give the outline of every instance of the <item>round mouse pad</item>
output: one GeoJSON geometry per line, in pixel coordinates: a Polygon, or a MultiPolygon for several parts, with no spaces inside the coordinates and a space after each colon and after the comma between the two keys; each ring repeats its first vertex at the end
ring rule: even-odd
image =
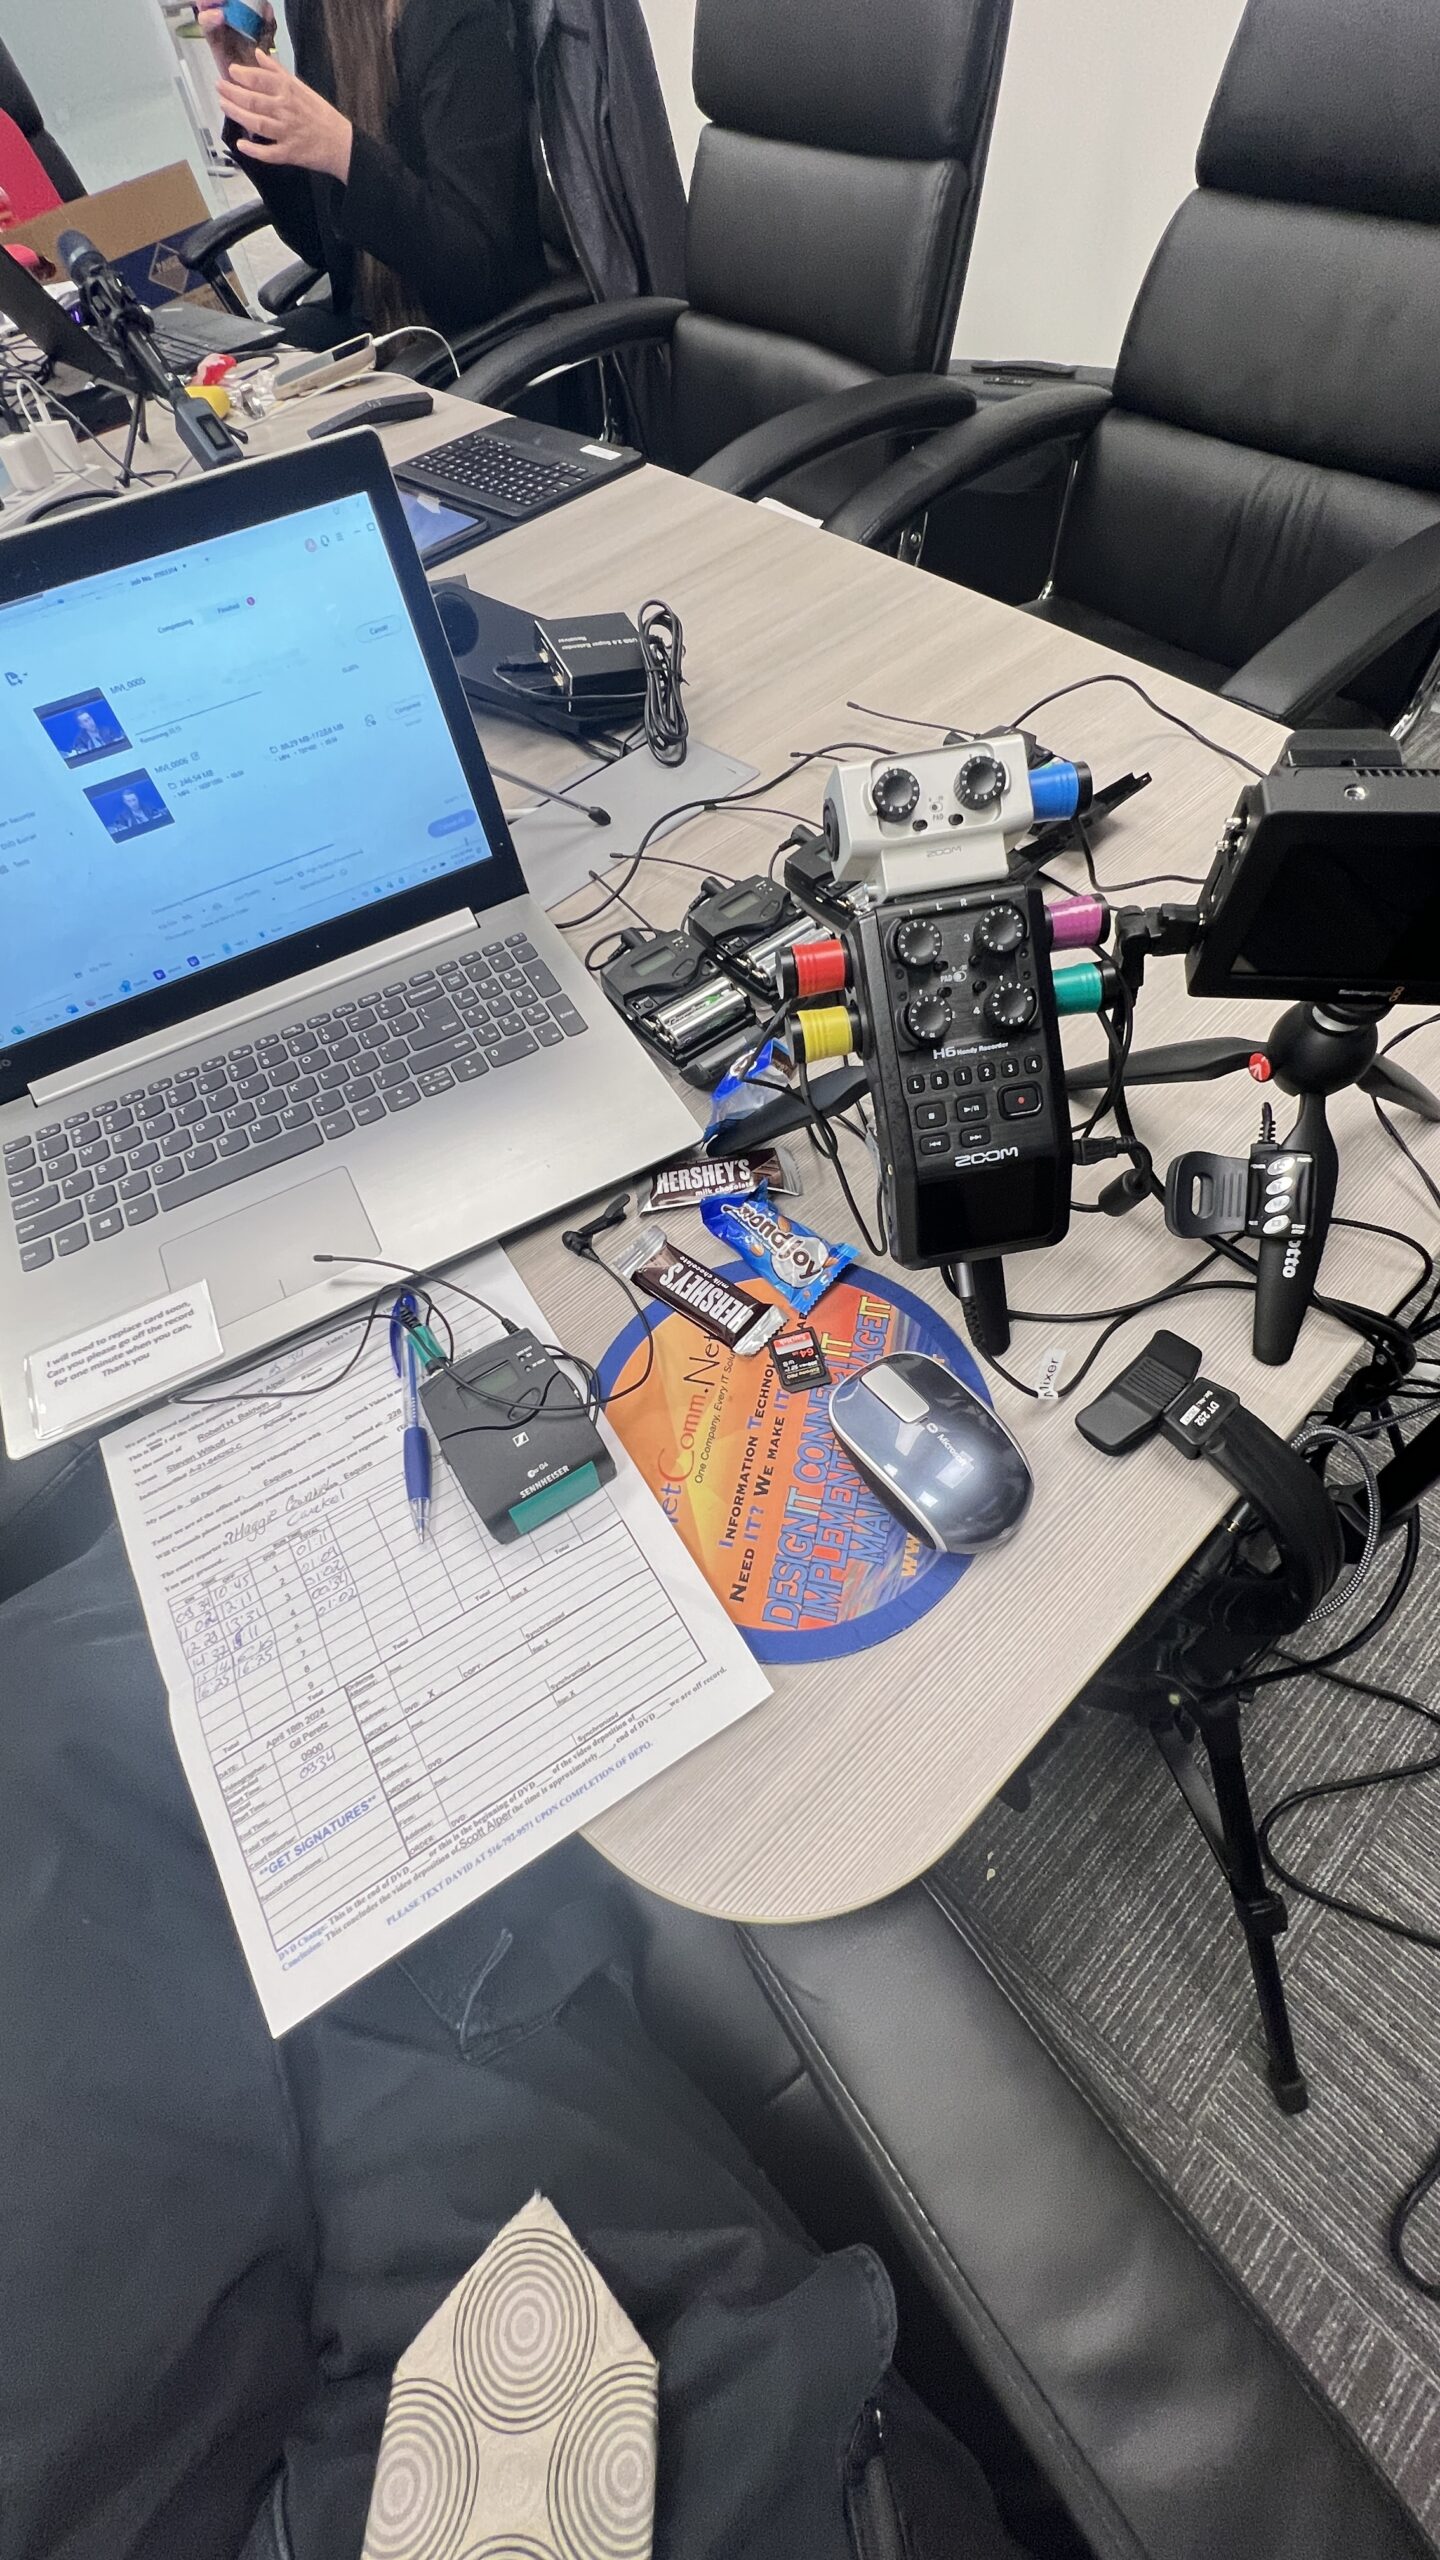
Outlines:
{"type": "MultiPolygon", "coordinates": [[[[786,1394],[767,1352],[740,1359],[689,1318],[651,1306],[655,1366],[642,1387],[646,1342],[638,1319],[618,1336],[600,1366],[606,1396],[622,1391],[607,1416],[705,1576],[761,1661],[831,1660],[872,1646],[920,1618],[951,1590],[970,1559],[939,1555],[916,1539],[870,1491],[829,1428],[827,1386],[786,1394]]],[[[992,1400],[973,1358],[935,1310],[888,1279],[853,1265],[807,1318],[821,1340],[833,1384],[889,1354],[906,1349],[940,1358],[987,1404],[992,1400]]],[[[786,1305],[779,1293],[741,1262],[724,1265],[722,1274],[769,1304],[786,1305]]]]}

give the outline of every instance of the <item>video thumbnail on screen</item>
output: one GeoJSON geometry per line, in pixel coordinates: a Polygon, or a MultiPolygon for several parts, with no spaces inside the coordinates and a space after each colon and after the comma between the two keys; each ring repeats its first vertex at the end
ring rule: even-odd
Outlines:
{"type": "Polygon", "coordinates": [[[131,743],[116,712],[100,690],[92,690],[36,709],[36,716],[67,766],[73,769],[129,748],[131,743]]]}
{"type": "Polygon", "coordinates": [[[87,787],[84,794],[114,842],[124,842],[174,823],[173,816],[151,776],[141,768],[87,787]]]}

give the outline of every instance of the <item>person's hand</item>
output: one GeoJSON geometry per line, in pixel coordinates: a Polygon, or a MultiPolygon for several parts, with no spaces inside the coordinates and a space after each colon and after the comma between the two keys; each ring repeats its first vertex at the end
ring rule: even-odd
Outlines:
{"type": "Polygon", "coordinates": [[[242,129],[236,148],[241,155],[262,162],[299,167],[332,176],[343,184],[348,178],[353,140],[353,125],[337,109],[275,59],[269,57],[227,65],[219,85],[219,97],[227,117],[242,129]]]}
{"type": "MultiPolygon", "coordinates": [[[[198,25],[209,46],[222,78],[233,64],[254,62],[258,48],[253,41],[229,26],[220,7],[202,7],[197,10],[198,25]]],[[[259,41],[259,49],[267,53],[273,49],[275,38],[275,18],[269,0],[251,0],[268,22],[259,41]]]]}

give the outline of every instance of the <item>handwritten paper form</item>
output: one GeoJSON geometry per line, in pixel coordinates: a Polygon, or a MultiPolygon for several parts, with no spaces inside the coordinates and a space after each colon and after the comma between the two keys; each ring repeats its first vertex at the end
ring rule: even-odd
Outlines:
{"type": "MultiPolygon", "coordinates": [[[[169,1699],[175,1736],[270,2028],[278,2035],[759,1702],[769,1686],[617,1442],[615,1482],[510,1547],[493,1541],[437,1457],[430,1539],[418,1543],[403,1482],[400,1396],[379,1322],[351,1379],[301,1402],[220,1402],[335,1378],[359,1337],[343,1330],[194,1393],[215,1403],[170,1407],[109,1436],[104,1445],[114,1498],[169,1699]]],[[[492,1252],[455,1276],[545,1339],[545,1322],[504,1255],[492,1252]]],[[[498,1335],[497,1326],[436,1284],[462,1352],[498,1335]]]]}

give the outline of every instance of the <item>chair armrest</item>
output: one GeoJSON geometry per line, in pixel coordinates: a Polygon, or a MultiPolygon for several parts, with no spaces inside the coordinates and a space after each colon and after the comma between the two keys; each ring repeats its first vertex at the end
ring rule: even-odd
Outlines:
{"type": "Polygon", "coordinates": [[[456,388],[462,397],[502,407],[546,373],[634,346],[667,342],[688,305],[682,299],[667,297],[637,297],[631,300],[592,305],[524,329],[498,350],[464,373],[456,388]]]}
{"type": "Polygon", "coordinates": [[[1239,669],[1222,688],[1222,694],[1291,727],[1383,655],[1388,648],[1440,611],[1440,527],[1437,523],[1368,562],[1297,619],[1239,669]]]}
{"type": "Polygon", "coordinates": [[[273,218],[262,200],[257,197],[207,220],[192,229],[178,244],[179,254],[187,266],[204,273],[219,259],[224,257],[241,241],[267,226],[273,218]]]}
{"type": "MultiPolygon", "coordinates": [[[[522,331],[551,318],[590,307],[593,299],[583,278],[576,272],[553,278],[489,320],[448,334],[460,375],[506,345],[522,331]]],[[[458,375],[448,356],[430,339],[418,336],[400,344],[388,369],[435,387],[453,389],[458,375]]]]}
{"type": "Polygon", "coordinates": [[[1263,2555],[1268,2560],[1416,2560],[1431,2547],[1269,2323],[1236,2285],[1195,2226],[1127,2148],[993,1976],[959,1918],[929,1886],[839,1921],[741,1932],[757,1974],[817,2085],[866,2162],[890,2230],[1100,2560],[1213,2560],[1216,2553],[1263,2555]]]}
{"type": "MultiPolygon", "coordinates": [[[[212,218],[192,229],[179,243],[179,252],[187,266],[216,282],[217,273],[238,243],[271,225],[272,215],[262,199],[256,198],[212,218]]],[[[264,309],[277,316],[293,308],[321,278],[323,271],[300,260],[282,269],[261,288],[257,298],[264,309]]]]}
{"type": "Polygon", "coordinates": [[[1044,444],[1087,436],[1111,404],[1111,393],[1098,385],[1074,385],[1037,391],[990,407],[959,425],[944,430],[917,451],[906,456],[843,505],[827,521],[827,529],[853,541],[874,545],[885,541],[926,508],[1000,464],[1044,444]]]}
{"type": "Polygon", "coordinates": [[[882,378],[843,392],[824,395],[763,422],[725,446],[692,475],[695,480],[752,499],[791,472],[870,436],[890,432],[927,433],[973,415],[977,402],[969,388],[943,374],[882,378]]]}
{"type": "Polygon", "coordinates": [[[576,311],[594,309],[594,298],[582,275],[576,272],[552,278],[493,319],[453,335],[451,341],[462,370],[515,339],[522,329],[529,329],[576,311]]]}
{"type": "Polygon", "coordinates": [[[259,288],[257,298],[263,308],[277,318],[296,308],[325,278],[325,270],[300,259],[281,269],[259,288]]]}

